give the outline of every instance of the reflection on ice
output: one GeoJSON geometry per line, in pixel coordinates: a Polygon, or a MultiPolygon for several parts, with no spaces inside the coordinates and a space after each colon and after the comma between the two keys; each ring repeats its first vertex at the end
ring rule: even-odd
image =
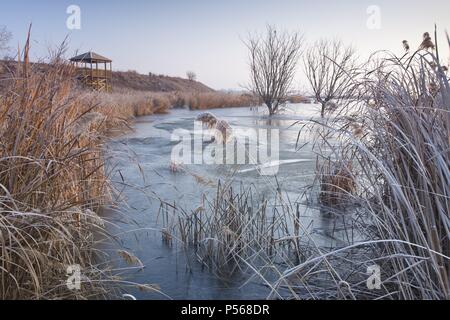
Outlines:
{"type": "Polygon", "coordinates": [[[256,165],[251,168],[243,169],[238,171],[238,173],[244,173],[254,171],[259,171],[264,168],[279,167],[282,165],[287,164],[291,164],[305,162],[310,162],[313,160],[309,159],[293,159],[291,160],[285,160],[271,161],[260,165],[256,165]]]}

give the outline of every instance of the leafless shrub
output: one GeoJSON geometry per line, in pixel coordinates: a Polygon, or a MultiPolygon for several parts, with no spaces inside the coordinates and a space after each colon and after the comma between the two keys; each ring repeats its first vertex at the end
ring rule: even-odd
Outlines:
{"type": "Polygon", "coordinates": [[[303,36],[296,32],[290,34],[286,32],[282,32],[269,25],[266,32],[265,36],[250,36],[246,42],[250,57],[250,66],[251,82],[250,87],[252,92],[264,102],[268,109],[271,116],[276,113],[280,105],[283,105],[287,101],[296,70],[297,63],[300,56],[303,43],[303,36]]]}
{"type": "Polygon", "coordinates": [[[0,26],[0,53],[8,51],[10,49],[9,47],[9,43],[12,37],[11,31],[10,33],[5,26],[0,26]]]}
{"type": "Polygon", "coordinates": [[[327,104],[333,100],[338,100],[346,97],[347,93],[346,91],[351,82],[352,73],[355,66],[354,56],[356,51],[351,47],[345,47],[343,43],[339,40],[331,40],[323,39],[318,41],[310,48],[307,51],[304,58],[304,70],[312,91],[317,102],[321,104],[321,117],[325,115],[327,104]]]}
{"type": "Polygon", "coordinates": [[[195,72],[191,71],[187,71],[186,74],[188,80],[192,81],[196,81],[197,76],[195,72]]]}

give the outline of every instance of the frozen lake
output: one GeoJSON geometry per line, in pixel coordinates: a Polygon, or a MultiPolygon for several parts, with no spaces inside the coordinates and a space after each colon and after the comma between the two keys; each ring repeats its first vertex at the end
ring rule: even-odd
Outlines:
{"type": "MultiPolygon", "coordinates": [[[[337,227],[335,219],[322,214],[317,210],[306,205],[301,191],[313,182],[316,160],[308,136],[302,136],[297,144],[299,130],[312,119],[320,117],[318,105],[310,104],[289,105],[279,114],[271,118],[267,116],[265,108],[241,108],[209,110],[215,116],[228,122],[236,133],[247,129],[279,129],[279,158],[265,167],[276,165],[278,169],[276,176],[265,176],[260,174],[259,167],[252,164],[190,164],[182,165],[183,170],[175,172],[171,166],[173,148],[179,143],[171,140],[173,132],[180,129],[187,130],[193,138],[200,134],[194,126],[194,121],[201,111],[192,111],[181,109],[171,110],[170,114],[141,117],[135,121],[132,133],[115,138],[108,144],[106,152],[110,158],[109,167],[112,172],[116,187],[125,202],[116,210],[119,214],[112,212],[106,213],[116,226],[111,228],[111,233],[116,235],[121,246],[136,255],[145,265],[145,269],[126,272],[128,281],[150,284],[157,284],[166,295],[174,299],[265,299],[270,291],[257,278],[247,283],[240,275],[221,280],[199,264],[191,261],[187,269],[186,255],[182,246],[176,243],[171,247],[161,241],[161,218],[159,211],[162,200],[183,208],[187,211],[193,210],[199,206],[203,196],[213,197],[218,181],[230,181],[234,184],[254,185],[258,194],[255,198],[271,198],[278,185],[285,195],[294,203],[298,203],[302,209],[303,224],[309,227],[316,238],[324,244],[331,241],[338,246],[340,240],[336,238],[329,238],[327,230],[337,227]],[[119,216],[124,217],[119,221],[119,216]]],[[[166,297],[156,293],[142,292],[131,287],[128,291],[141,299],[166,299],[166,297]]],[[[118,267],[126,267],[124,263],[117,262],[118,267]]],[[[250,139],[248,144],[257,143],[250,139]]],[[[203,148],[210,144],[204,143],[203,148]]]]}

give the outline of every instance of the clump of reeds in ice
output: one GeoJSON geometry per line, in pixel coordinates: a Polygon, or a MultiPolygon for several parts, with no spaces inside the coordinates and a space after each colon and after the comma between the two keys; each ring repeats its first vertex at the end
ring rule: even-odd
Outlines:
{"type": "Polygon", "coordinates": [[[201,122],[205,125],[210,129],[214,130],[214,135],[216,143],[226,143],[232,137],[233,130],[229,123],[225,120],[219,119],[211,113],[207,112],[208,113],[203,113],[197,116],[196,120],[201,122]]]}

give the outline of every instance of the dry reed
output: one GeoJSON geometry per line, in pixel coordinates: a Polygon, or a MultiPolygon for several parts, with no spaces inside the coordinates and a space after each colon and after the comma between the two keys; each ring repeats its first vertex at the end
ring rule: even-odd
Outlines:
{"type": "Polygon", "coordinates": [[[30,34],[27,43],[17,62],[17,67],[12,76],[13,82],[9,88],[0,95],[0,213],[0,299],[81,299],[104,298],[115,296],[117,279],[111,276],[107,262],[109,256],[97,249],[96,239],[108,237],[105,229],[106,221],[97,213],[102,205],[110,202],[112,193],[104,167],[102,144],[104,136],[108,129],[108,115],[99,110],[98,105],[80,96],[76,86],[73,67],[61,60],[62,49],[57,52],[44,72],[35,70],[29,60],[30,34]],[[66,284],[68,270],[76,266],[81,271],[81,289],[72,290],[66,284]]]}
{"type": "MultiPolygon", "coordinates": [[[[333,298],[358,299],[449,299],[450,246],[449,189],[450,86],[440,62],[432,52],[420,50],[399,58],[390,54],[374,55],[370,60],[352,80],[352,100],[340,107],[333,118],[326,123],[320,123],[320,144],[328,146],[328,151],[318,150],[325,168],[319,171],[318,187],[322,192],[321,203],[339,214],[359,213],[356,217],[356,231],[362,234],[361,240],[330,252],[324,252],[307,262],[285,270],[276,285],[277,289],[289,287],[295,291],[308,290],[315,296],[323,296],[323,287],[319,288],[311,281],[305,282],[305,275],[321,267],[327,267],[328,287],[337,292],[333,298]],[[367,267],[378,265],[381,270],[381,286],[379,290],[370,290],[367,285],[367,267]],[[347,198],[346,209],[338,208],[335,199],[347,198]],[[340,260],[354,275],[348,275],[336,265],[340,260]],[[330,162],[344,164],[329,175],[330,162]],[[342,181],[342,176],[351,183],[351,187],[342,181]],[[345,282],[345,293],[340,289],[345,282]],[[343,166],[345,174],[340,173],[343,166]]],[[[430,44],[425,49],[434,49],[430,44]]],[[[431,41],[428,34],[426,40],[431,41]]]]}

